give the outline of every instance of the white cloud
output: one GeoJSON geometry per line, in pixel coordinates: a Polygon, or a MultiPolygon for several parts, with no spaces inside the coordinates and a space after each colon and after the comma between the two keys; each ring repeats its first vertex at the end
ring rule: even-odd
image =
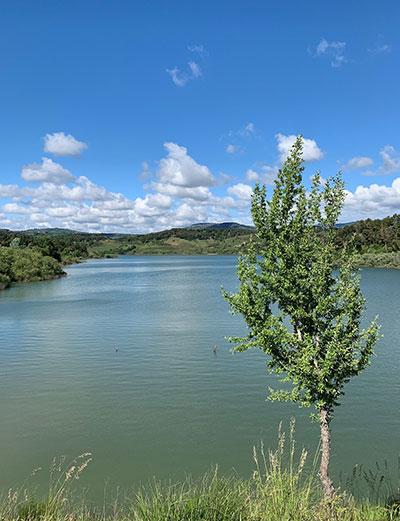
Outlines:
{"type": "Polygon", "coordinates": [[[337,68],[348,61],[344,55],[344,53],[346,46],[346,42],[340,41],[333,41],[329,42],[323,37],[317,45],[314,55],[311,51],[311,54],[315,57],[326,55],[331,59],[331,65],[333,68],[337,68]]]}
{"type": "Polygon", "coordinates": [[[81,154],[88,146],[86,143],[76,140],[73,136],[69,134],[67,135],[63,132],[57,132],[52,134],[46,134],[43,138],[45,142],[44,149],[45,152],[53,154],[57,156],[80,156],[81,154]]]}
{"type": "Polygon", "coordinates": [[[156,216],[163,215],[171,206],[173,201],[172,198],[166,195],[158,194],[147,194],[145,198],[137,198],[135,201],[135,211],[138,215],[145,216],[156,216]]]}
{"type": "Polygon", "coordinates": [[[202,75],[202,72],[199,66],[196,62],[192,61],[189,61],[188,64],[192,74],[193,79],[194,78],[196,78],[202,75]]]}
{"type": "MultiPolygon", "coordinates": [[[[302,153],[304,161],[309,162],[318,160],[322,159],[324,155],[323,151],[319,148],[315,140],[310,139],[302,138],[303,148],[303,153],[302,153]]],[[[277,147],[280,154],[280,158],[283,163],[288,156],[290,152],[290,150],[297,138],[298,137],[294,135],[290,135],[286,136],[279,133],[275,136],[278,142],[277,147]]]]}
{"type": "MultiPolygon", "coordinates": [[[[187,69],[183,71],[176,66],[171,69],[166,69],[166,71],[170,76],[174,84],[179,87],[183,87],[191,80],[198,78],[203,74],[200,66],[198,62],[190,59],[187,63],[187,69]]],[[[187,48],[190,52],[197,53],[200,59],[205,56],[206,52],[202,45],[194,45],[192,46],[188,46],[187,48]]]]}
{"type": "Polygon", "coordinates": [[[205,201],[209,201],[212,195],[208,187],[201,186],[195,187],[187,187],[179,186],[169,183],[165,183],[153,182],[150,186],[151,189],[158,193],[165,194],[175,198],[178,198],[184,200],[205,201]]]}
{"type": "Polygon", "coordinates": [[[159,167],[157,174],[161,182],[183,187],[200,187],[213,186],[217,180],[206,166],[198,164],[194,159],[187,154],[187,149],[174,143],[170,142],[163,145],[168,152],[167,157],[160,160],[159,167]]]}
{"type": "Polygon", "coordinates": [[[32,213],[32,211],[29,207],[25,206],[22,206],[15,203],[7,203],[2,207],[2,211],[6,213],[17,214],[28,214],[32,213]]]}
{"type": "Polygon", "coordinates": [[[183,203],[177,207],[174,218],[175,218],[175,223],[189,224],[192,223],[206,220],[208,217],[208,212],[204,208],[200,207],[193,207],[187,204],[188,203],[183,203]]]}
{"type": "Polygon", "coordinates": [[[361,157],[354,157],[342,166],[342,170],[345,171],[352,171],[363,168],[367,168],[371,166],[374,162],[374,160],[373,159],[368,157],[363,156],[361,157]]]}
{"type": "Polygon", "coordinates": [[[382,159],[382,165],[379,167],[378,172],[380,174],[385,174],[392,173],[396,172],[400,170],[400,154],[393,146],[387,145],[379,152],[382,159]]]}
{"type": "Polygon", "coordinates": [[[51,182],[57,184],[61,184],[67,182],[72,182],[75,178],[70,171],[64,168],[60,164],[53,162],[50,158],[42,157],[42,164],[33,163],[22,168],[21,177],[28,182],[51,182]]]}
{"type": "Polygon", "coordinates": [[[246,179],[250,182],[260,182],[266,185],[273,186],[279,170],[278,166],[276,165],[272,167],[267,165],[260,165],[256,168],[261,171],[256,171],[255,168],[247,170],[245,175],[246,179]]]}
{"type": "Polygon", "coordinates": [[[174,84],[180,87],[184,87],[187,82],[189,79],[188,75],[184,74],[181,73],[179,69],[176,66],[172,69],[166,69],[166,72],[170,75],[172,80],[174,84]]]}
{"type": "Polygon", "coordinates": [[[382,175],[395,173],[400,171],[400,154],[394,147],[390,145],[386,145],[381,149],[379,153],[381,157],[382,163],[376,171],[367,170],[369,171],[362,172],[362,175],[368,176],[377,175],[382,175]]]}
{"type": "Polygon", "coordinates": [[[230,130],[228,134],[230,136],[250,137],[251,136],[255,134],[255,128],[254,124],[251,122],[246,125],[240,129],[236,131],[230,130]]]}
{"type": "Polygon", "coordinates": [[[228,144],[226,148],[226,153],[230,154],[231,155],[240,154],[244,150],[239,146],[231,144],[228,144]]]}
{"type": "Polygon", "coordinates": [[[180,87],[184,87],[188,81],[195,79],[202,76],[202,72],[198,64],[193,61],[189,61],[188,64],[189,72],[181,72],[179,68],[175,67],[172,69],[166,69],[166,72],[170,75],[172,80],[174,84],[180,87]]]}
{"type": "Polygon", "coordinates": [[[260,174],[252,169],[248,169],[245,174],[246,179],[251,182],[256,182],[260,181],[260,174]]]}
{"type": "Polygon", "coordinates": [[[79,208],[75,206],[71,205],[64,205],[66,206],[50,207],[46,208],[46,212],[49,216],[59,218],[64,218],[73,217],[77,212],[79,208]]]}
{"type": "Polygon", "coordinates": [[[34,193],[35,189],[31,187],[27,187],[21,188],[17,185],[0,185],[0,197],[5,198],[12,198],[15,200],[19,200],[30,196],[34,193]]]}
{"type": "Polygon", "coordinates": [[[239,199],[243,200],[250,201],[253,191],[252,186],[241,183],[238,183],[238,184],[228,187],[227,192],[232,195],[233,195],[239,199]]]}
{"type": "Polygon", "coordinates": [[[400,212],[400,176],[393,181],[392,186],[379,185],[375,183],[368,187],[362,186],[358,186],[353,194],[347,190],[342,216],[345,221],[350,220],[363,219],[368,217],[373,218],[380,218],[400,212]]]}
{"type": "Polygon", "coordinates": [[[148,179],[152,177],[153,175],[150,169],[149,163],[147,161],[143,161],[141,164],[143,170],[142,171],[139,175],[139,179],[143,181],[148,179]]]}
{"type": "Polygon", "coordinates": [[[82,201],[105,201],[114,197],[113,193],[108,191],[103,187],[91,182],[86,176],[82,176],[76,179],[76,185],[70,188],[66,185],[57,186],[52,183],[44,183],[35,191],[34,198],[45,200],[59,200],[82,201]]]}

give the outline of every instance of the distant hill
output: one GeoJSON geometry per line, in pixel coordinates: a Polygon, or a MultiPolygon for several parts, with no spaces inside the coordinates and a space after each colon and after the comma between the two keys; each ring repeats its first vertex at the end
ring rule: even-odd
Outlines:
{"type": "Polygon", "coordinates": [[[221,223],[195,223],[188,226],[185,228],[194,229],[240,229],[252,230],[256,229],[252,226],[244,225],[239,223],[233,222],[225,222],[221,223]]]}
{"type": "Polygon", "coordinates": [[[354,221],[350,222],[342,223],[337,223],[335,226],[335,228],[340,228],[354,224],[354,221]]]}
{"type": "Polygon", "coordinates": [[[87,232],[81,232],[69,229],[63,228],[35,228],[33,229],[29,229],[20,231],[17,233],[21,235],[38,236],[54,236],[70,234],[89,235],[87,232]]]}

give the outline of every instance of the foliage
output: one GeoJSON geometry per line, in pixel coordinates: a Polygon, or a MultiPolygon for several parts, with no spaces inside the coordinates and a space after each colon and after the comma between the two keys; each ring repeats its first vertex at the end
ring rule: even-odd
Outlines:
{"type": "Polygon", "coordinates": [[[368,219],[356,222],[338,229],[336,243],[340,249],[347,243],[351,241],[358,253],[366,253],[389,252],[400,251],[400,215],[394,214],[393,216],[374,220],[368,219]]]}
{"type": "Polygon", "coordinates": [[[0,283],[2,283],[7,287],[12,282],[22,282],[37,281],[54,278],[64,274],[61,265],[52,257],[43,255],[39,249],[20,248],[12,248],[0,247],[0,283]]]}
{"type": "Polygon", "coordinates": [[[237,294],[224,294],[231,305],[234,313],[242,313],[251,331],[246,338],[232,338],[232,342],[239,343],[235,351],[258,347],[271,356],[268,368],[280,375],[285,374],[294,384],[293,390],[271,391],[271,399],[291,400],[305,406],[316,405],[318,410],[324,406],[330,411],[337,405],[345,383],[368,365],[373,346],[378,337],[378,327],[374,321],[368,329],[358,332],[365,301],[359,289],[359,278],[352,275],[350,260],[343,251],[341,266],[336,277],[333,272],[335,267],[334,228],[343,200],[343,185],[339,177],[328,181],[323,191],[320,190],[320,177],[315,175],[310,198],[300,181],[303,168],[301,158],[301,141],[298,140],[292,152],[279,174],[271,201],[266,201],[265,187],[256,186],[252,203],[252,214],[257,230],[257,239],[252,242],[248,254],[240,257],[238,269],[240,288],[237,294]],[[327,231],[321,236],[317,236],[314,231],[316,223],[327,231]]]}
{"type": "MultiPolygon", "coordinates": [[[[239,291],[235,294],[224,293],[234,313],[241,313],[250,329],[247,337],[229,339],[238,344],[234,351],[243,351],[249,348],[259,348],[269,355],[268,369],[281,376],[283,382],[292,382],[292,389],[270,390],[270,399],[296,402],[303,406],[315,405],[321,420],[322,458],[320,473],[327,473],[330,450],[329,426],[334,407],[339,405],[345,383],[358,374],[370,363],[379,328],[375,320],[367,329],[359,329],[365,301],[359,288],[359,278],[352,273],[351,258],[346,249],[341,252],[338,275],[334,274],[338,253],[335,244],[335,227],[344,201],[344,190],[340,175],[329,179],[322,188],[319,173],[314,177],[311,191],[308,196],[302,182],[303,165],[301,136],[293,147],[290,155],[279,172],[271,200],[267,202],[265,186],[256,185],[252,200],[252,217],[257,230],[256,237],[251,243],[247,255],[240,256],[237,275],[240,281],[239,291]]],[[[332,495],[332,483],[326,475],[329,486],[325,482],[327,495],[332,495]]]]}

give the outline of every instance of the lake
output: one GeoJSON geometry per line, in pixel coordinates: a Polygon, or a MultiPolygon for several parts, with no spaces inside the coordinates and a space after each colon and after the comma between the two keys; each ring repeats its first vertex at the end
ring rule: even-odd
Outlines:
{"type": "MultiPolygon", "coordinates": [[[[71,457],[90,451],[94,458],[82,477],[82,486],[89,486],[89,497],[101,499],[106,482],[109,489],[136,487],[154,477],[180,479],[188,472],[196,476],[218,464],[221,472],[234,472],[248,478],[253,468],[252,447],[263,439],[267,447],[275,446],[279,421],[283,420],[286,427],[291,416],[296,416],[296,446],[316,451],[320,426],[309,421],[309,411],[291,404],[266,402],[267,389],[278,385],[277,378],[266,371],[266,355],[258,350],[232,355],[226,336],[244,334],[246,329],[241,318],[230,314],[228,305],[221,295],[220,286],[233,291],[237,286],[235,256],[127,256],[116,259],[93,260],[67,268],[69,277],[51,281],[16,285],[0,294],[0,419],[0,490],[22,484],[30,472],[38,466],[47,469],[55,456],[67,455],[71,457]]],[[[400,424],[399,402],[400,336],[400,270],[363,269],[361,285],[367,300],[367,321],[379,314],[384,338],[378,342],[371,366],[346,386],[346,393],[332,423],[332,474],[337,480],[339,473],[349,474],[356,463],[371,467],[387,458],[393,465],[398,455],[400,424]]],[[[35,476],[33,483],[43,487],[48,481],[48,471],[44,470],[35,476]]]]}

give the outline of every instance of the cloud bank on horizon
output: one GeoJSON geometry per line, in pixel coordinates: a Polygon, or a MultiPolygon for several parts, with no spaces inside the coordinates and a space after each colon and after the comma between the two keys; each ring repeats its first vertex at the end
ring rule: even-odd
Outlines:
{"type": "MultiPolygon", "coordinates": [[[[171,142],[164,143],[165,156],[156,161],[155,173],[150,171],[148,163],[144,162],[144,197],[129,198],[122,193],[113,192],[83,176],[77,176],[49,157],[42,157],[42,163],[32,163],[22,167],[20,177],[26,183],[14,184],[0,184],[0,228],[23,229],[38,227],[57,227],[94,232],[114,232],[137,233],[155,231],[173,227],[181,227],[197,222],[218,222],[235,220],[245,224],[251,224],[250,205],[253,184],[258,181],[272,187],[279,168],[288,155],[297,136],[278,133],[276,137],[277,160],[271,165],[262,164],[254,165],[245,172],[247,183],[234,181],[225,174],[213,174],[209,168],[192,157],[184,146],[171,142]]],[[[347,191],[341,222],[371,217],[381,218],[397,212],[400,207],[400,177],[396,177],[390,186],[374,183],[369,186],[359,185],[353,192],[347,191]]],[[[44,136],[44,151],[55,156],[79,156],[87,148],[87,144],[61,132],[44,136]]],[[[380,174],[400,171],[400,156],[392,146],[387,145],[380,152],[382,163],[376,171],[380,174]]],[[[303,137],[303,158],[306,163],[317,162],[324,157],[325,152],[320,149],[316,140],[303,137]]],[[[368,157],[352,157],[343,166],[343,171],[349,171],[370,167],[374,161],[368,157]]],[[[254,132],[254,125],[246,127],[248,132],[254,132]]]]}

